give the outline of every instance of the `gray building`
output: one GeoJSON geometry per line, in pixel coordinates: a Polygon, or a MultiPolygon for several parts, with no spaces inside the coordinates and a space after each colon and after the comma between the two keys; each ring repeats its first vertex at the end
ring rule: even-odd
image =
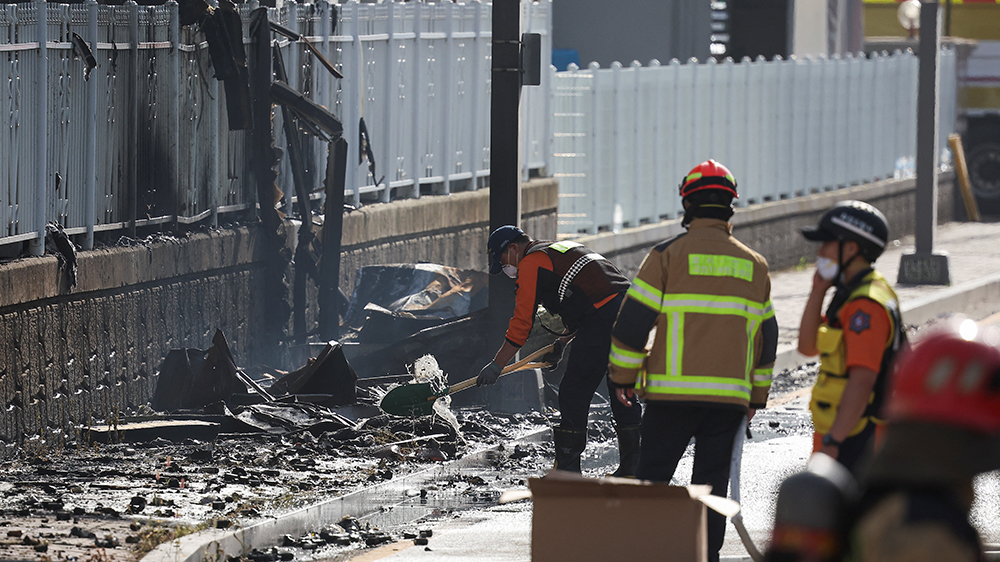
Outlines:
{"type": "Polygon", "coordinates": [[[858,52],[861,47],[861,0],[621,0],[614,2],[599,0],[552,0],[554,58],[559,58],[559,50],[576,50],[581,68],[594,61],[607,68],[615,60],[627,66],[634,59],[645,65],[655,58],[665,65],[672,57],[685,62],[693,56],[702,62],[711,56],[741,58],[763,56],[771,60],[776,54],[783,57],[858,52]]]}

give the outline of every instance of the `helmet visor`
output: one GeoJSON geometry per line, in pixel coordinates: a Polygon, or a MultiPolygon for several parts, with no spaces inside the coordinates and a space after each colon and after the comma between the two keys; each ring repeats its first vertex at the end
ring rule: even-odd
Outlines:
{"type": "Polygon", "coordinates": [[[806,227],[801,229],[801,233],[807,240],[817,242],[824,242],[836,240],[837,236],[833,233],[827,230],[817,227],[806,227]]]}

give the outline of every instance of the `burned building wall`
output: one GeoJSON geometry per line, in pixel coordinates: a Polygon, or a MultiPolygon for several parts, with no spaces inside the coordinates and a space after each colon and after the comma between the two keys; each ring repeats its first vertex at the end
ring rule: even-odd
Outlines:
{"type": "MultiPolygon", "coordinates": [[[[0,456],[32,442],[53,446],[77,440],[77,428],[100,420],[110,422],[141,409],[154,396],[159,366],[170,348],[209,349],[216,329],[223,330],[236,361],[243,367],[264,363],[284,369],[294,366],[280,364],[286,342],[276,342],[264,318],[266,299],[290,297],[267,291],[265,239],[258,227],[234,227],[176,238],[162,237],[129,246],[119,246],[78,253],[77,287],[70,289],[56,257],[51,255],[0,264],[0,433],[0,456]]],[[[488,189],[398,203],[369,206],[345,216],[340,286],[350,295],[358,266],[431,261],[455,267],[485,270],[489,207],[488,189]]],[[[536,179],[522,189],[523,226],[537,238],[556,238],[557,181],[536,179]]],[[[314,286],[307,315],[314,321],[317,309],[314,286]]],[[[297,239],[293,228],[284,228],[284,238],[290,246],[297,239]]]]}
{"type": "Polygon", "coordinates": [[[0,416],[0,440],[7,448],[38,436],[53,444],[76,440],[75,427],[135,412],[152,397],[159,363],[169,349],[183,347],[208,348],[216,328],[223,328],[236,352],[251,362],[260,358],[262,270],[253,229],[241,228],[149,245],[79,253],[79,281],[72,293],[66,290],[56,258],[49,256],[24,260],[0,266],[0,399],[5,411],[0,416]]]}

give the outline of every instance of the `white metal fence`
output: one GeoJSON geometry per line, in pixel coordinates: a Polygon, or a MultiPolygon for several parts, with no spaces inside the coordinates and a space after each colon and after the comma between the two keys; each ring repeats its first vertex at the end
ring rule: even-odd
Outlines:
{"type": "MultiPolygon", "coordinates": [[[[70,234],[85,234],[84,247],[92,247],[94,231],[121,229],[137,218],[136,225],[217,220],[217,214],[244,210],[256,206],[256,193],[249,176],[247,132],[228,130],[224,90],[215,79],[204,36],[196,28],[179,26],[177,4],[106,6],[92,2],[70,5],[37,2],[0,5],[0,59],[6,67],[0,138],[0,245],[30,241],[33,253],[41,253],[46,221],[60,222],[70,234]],[[99,65],[85,81],[83,61],[74,58],[71,40],[73,31],[90,43],[99,65]]],[[[269,19],[304,35],[345,75],[340,81],[315,64],[302,43],[276,37],[293,86],[342,120],[351,163],[358,163],[359,119],[364,116],[383,183],[377,186],[366,165],[348,166],[345,200],[355,204],[478,188],[490,171],[489,132],[491,4],[486,2],[446,3],[396,2],[363,5],[354,0],[344,4],[287,2],[269,11],[269,19]]],[[[527,89],[522,99],[524,175],[548,161],[548,78],[540,88],[527,89]]],[[[542,60],[550,60],[550,1],[535,2],[522,1],[522,29],[542,34],[542,60]]],[[[326,147],[315,141],[308,177],[315,196],[320,197],[326,147]]],[[[291,212],[292,177],[287,158],[280,164],[278,182],[291,212]]],[[[279,110],[273,124],[276,147],[286,148],[279,110]]],[[[250,12],[259,5],[254,1],[239,6],[247,39],[250,12]]]]}
{"type": "MultiPolygon", "coordinates": [[[[914,155],[917,59],[900,53],[870,58],[671,64],[542,73],[542,85],[522,90],[522,177],[537,169],[560,178],[560,233],[594,232],[676,216],[680,210],[674,187],[681,175],[708,156],[723,161],[738,176],[742,205],[892,176],[898,162],[914,155]]],[[[92,2],[70,5],[38,2],[0,5],[0,60],[6,67],[0,138],[0,246],[28,241],[39,254],[46,221],[57,221],[91,248],[94,231],[121,229],[135,219],[136,224],[216,222],[218,214],[252,209],[257,203],[248,168],[247,132],[228,130],[225,96],[214,77],[204,37],[196,28],[179,26],[176,4],[107,6],[92,2]],[[91,44],[99,64],[85,81],[83,63],[73,56],[71,33],[76,32],[91,44]]],[[[352,2],[344,4],[287,2],[269,12],[269,19],[305,35],[346,76],[338,81],[317,65],[301,43],[274,37],[283,54],[291,85],[342,119],[351,164],[358,162],[358,120],[364,116],[383,183],[376,186],[365,165],[349,166],[345,201],[357,204],[479,188],[489,171],[490,3],[352,2]]],[[[522,30],[542,34],[542,61],[551,59],[551,0],[522,1],[522,30]]],[[[942,53],[941,138],[954,129],[954,54],[942,53]]],[[[326,147],[315,141],[308,161],[310,190],[320,198],[326,147]]],[[[278,179],[289,211],[293,189],[288,160],[283,158],[278,179]]],[[[279,110],[273,124],[276,147],[286,147],[279,110]]],[[[245,37],[256,1],[240,5],[245,37]]]]}
{"type": "MultiPolygon", "coordinates": [[[[678,217],[682,212],[676,189],[682,176],[700,162],[712,157],[728,166],[738,181],[741,206],[880,180],[911,172],[916,146],[917,57],[910,52],[862,57],[727,62],[651,64],[601,69],[594,62],[587,68],[552,73],[553,149],[549,172],[560,181],[559,230],[560,234],[591,233],[678,217]]],[[[941,53],[940,82],[940,148],[947,148],[947,135],[955,130],[955,55],[949,49],[941,53]]]]}

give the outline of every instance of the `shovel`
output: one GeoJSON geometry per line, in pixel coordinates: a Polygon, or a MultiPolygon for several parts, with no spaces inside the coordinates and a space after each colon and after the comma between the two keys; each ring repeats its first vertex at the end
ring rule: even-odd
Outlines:
{"type": "MultiPolygon", "coordinates": [[[[397,387],[389,391],[380,402],[381,409],[387,413],[398,416],[416,416],[431,415],[435,399],[475,386],[477,377],[472,377],[436,392],[432,390],[430,383],[411,384],[397,387]]],[[[532,362],[536,359],[552,351],[554,346],[551,344],[538,350],[521,360],[503,368],[501,376],[517,371],[537,368],[549,365],[545,362],[532,362]]]]}

